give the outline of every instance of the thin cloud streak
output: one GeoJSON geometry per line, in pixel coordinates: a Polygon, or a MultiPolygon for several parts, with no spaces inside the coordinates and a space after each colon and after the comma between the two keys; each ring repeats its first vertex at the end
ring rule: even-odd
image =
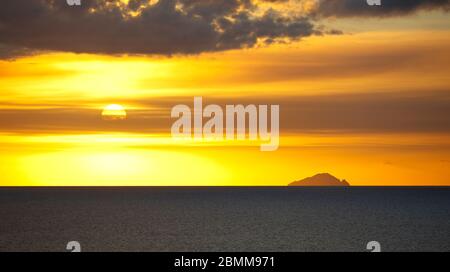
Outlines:
{"type": "MultiPolygon", "coordinates": [[[[281,108],[281,127],[282,133],[417,133],[450,133],[450,92],[406,93],[394,93],[348,94],[314,96],[255,97],[225,98],[204,98],[204,104],[216,104],[224,106],[228,104],[279,104],[281,108]]],[[[60,134],[89,132],[93,133],[110,132],[141,133],[169,133],[173,121],[170,117],[171,108],[178,104],[184,104],[192,106],[192,97],[169,97],[165,98],[153,98],[134,100],[128,100],[123,102],[139,105],[141,109],[128,110],[128,120],[119,122],[106,122],[101,119],[101,110],[68,108],[38,109],[15,109],[0,110],[0,125],[2,132],[19,133],[51,133],[60,134]]]]}

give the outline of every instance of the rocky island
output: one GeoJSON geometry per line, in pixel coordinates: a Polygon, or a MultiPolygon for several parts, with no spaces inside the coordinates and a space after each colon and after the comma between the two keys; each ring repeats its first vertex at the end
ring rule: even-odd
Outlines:
{"type": "Polygon", "coordinates": [[[340,180],[332,175],[327,173],[322,173],[301,180],[292,182],[287,186],[312,186],[310,187],[319,186],[324,186],[343,187],[347,187],[351,185],[344,179],[345,180],[340,180]]]}

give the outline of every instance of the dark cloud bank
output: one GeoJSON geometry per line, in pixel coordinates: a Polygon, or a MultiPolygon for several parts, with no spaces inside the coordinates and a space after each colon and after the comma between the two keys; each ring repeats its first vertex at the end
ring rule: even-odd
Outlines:
{"type": "Polygon", "coordinates": [[[382,0],[382,5],[369,7],[365,0],[324,0],[320,2],[320,6],[317,11],[317,15],[322,16],[352,17],[371,16],[383,17],[392,16],[398,16],[410,14],[422,9],[422,10],[441,9],[448,11],[450,7],[450,0],[382,0]]]}
{"type": "MultiPolygon", "coordinates": [[[[267,43],[290,40],[297,40],[311,35],[338,34],[339,30],[322,30],[318,22],[321,17],[336,16],[389,16],[406,14],[421,9],[449,9],[449,0],[394,0],[384,1],[381,8],[369,7],[364,0],[333,0],[321,1],[317,8],[309,14],[293,17],[289,17],[273,10],[257,16],[253,13],[259,4],[251,0],[161,0],[152,4],[145,0],[131,0],[128,5],[120,4],[118,0],[82,0],[82,7],[69,7],[64,0],[2,0],[0,11],[0,58],[11,58],[43,51],[58,51],[80,53],[119,54],[157,54],[161,55],[190,54],[253,47],[260,41],[267,43]]],[[[282,0],[265,0],[269,2],[285,2],[282,0]]]]}

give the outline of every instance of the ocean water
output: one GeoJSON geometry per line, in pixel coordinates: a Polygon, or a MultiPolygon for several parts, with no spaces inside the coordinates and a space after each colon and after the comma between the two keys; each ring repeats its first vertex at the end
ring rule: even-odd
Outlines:
{"type": "Polygon", "coordinates": [[[0,188],[0,251],[64,251],[68,241],[80,241],[83,251],[233,251],[365,251],[367,242],[374,240],[380,243],[383,251],[450,251],[450,188],[381,188],[363,187],[341,188],[290,188],[286,187],[260,188],[253,187],[243,188],[156,188],[146,187],[142,188],[0,188]]]}

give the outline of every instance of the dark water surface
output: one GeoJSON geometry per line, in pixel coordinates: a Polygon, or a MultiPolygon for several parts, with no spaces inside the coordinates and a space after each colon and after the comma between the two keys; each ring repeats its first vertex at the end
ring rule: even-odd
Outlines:
{"type": "Polygon", "coordinates": [[[384,251],[450,251],[450,188],[374,188],[370,187],[336,188],[290,188],[284,187],[262,188],[159,188],[145,187],[141,188],[0,188],[0,251],[64,251],[68,241],[79,241],[84,251],[364,251],[367,243],[373,240],[380,242],[384,251]]]}

